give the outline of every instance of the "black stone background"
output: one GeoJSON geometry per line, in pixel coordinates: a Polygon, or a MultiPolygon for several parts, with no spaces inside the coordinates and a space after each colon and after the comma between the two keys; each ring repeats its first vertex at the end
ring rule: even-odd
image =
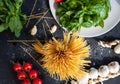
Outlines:
{"type": "MultiPolygon", "coordinates": [[[[10,61],[10,60],[15,61],[28,61],[32,63],[33,63],[33,68],[38,70],[39,72],[39,77],[43,80],[43,84],[65,84],[65,81],[60,81],[56,79],[51,78],[48,73],[39,66],[34,60],[29,57],[29,55],[24,52],[20,47],[21,46],[23,46],[28,52],[32,54],[32,56],[36,58],[37,59],[39,55],[33,50],[31,49],[27,46],[22,43],[16,42],[18,43],[13,43],[6,41],[9,40],[29,40],[40,39],[40,40],[45,38],[45,36],[42,27],[41,23],[44,22],[45,19],[41,20],[39,24],[37,25],[39,30],[38,31],[37,35],[33,36],[30,35],[30,30],[33,26],[37,20],[38,19],[35,19],[30,21],[30,25],[26,28],[23,29],[20,37],[18,38],[14,37],[14,34],[10,33],[9,30],[5,31],[1,33],[0,34],[0,84],[20,84],[20,81],[17,80],[16,74],[13,70],[12,68],[13,64],[10,61]]],[[[113,50],[114,49],[104,48],[103,48],[96,43],[100,40],[107,41],[111,41],[115,39],[120,39],[120,23],[118,23],[115,27],[114,29],[113,29],[109,32],[101,36],[93,38],[85,38],[87,39],[89,44],[91,48],[91,54],[90,58],[92,62],[93,63],[89,66],[93,67],[92,66],[97,68],[101,65],[107,64],[112,61],[116,60],[116,61],[120,62],[120,55],[115,54],[113,50]]],[[[48,0],[38,0],[34,13],[34,14],[40,12],[46,11],[49,7],[48,0]],[[40,10],[37,9],[41,8],[40,9],[40,10]]],[[[24,4],[23,5],[22,10],[25,14],[29,15],[33,6],[35,0],[24,0],[24,4]]],[[[120,80],[120,76],[115,78],[104,82],[104,84],[119,84],[120,80]]],[[[61,29],[58,24],[58,29],[54,34],[55,37],[61,38],[62,36],[62,29],[61,29]]],[[[54,19],[52,20],[46,19],[50,26],[53,24],[57,24],[54,19]]],[[[47,27],[46,26],[46,30],[49,38],[50,36],[51,38],[51,34],[49,32],[47,27]]],[[[48,12],[47,16],[52,16],[49,10],[49,14],[48,12]]],[[[30,42],[29,44],[31,44],[30,42]]]]}

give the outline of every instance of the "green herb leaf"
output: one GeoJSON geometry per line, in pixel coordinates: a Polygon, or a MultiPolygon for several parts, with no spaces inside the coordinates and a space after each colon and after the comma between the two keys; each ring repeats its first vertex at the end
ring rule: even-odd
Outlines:
{"type": "Polygon", "coordinates": [[[7,29],[8,25],[6,24],[1,24],[0,27],[0,32],[2,32],[7,29]]]}
{"type": "Polygon", "coordinates": [[[16,29],[15,32],[15,36],[18,37],[20,36],[21,30],[22,29],[16,29]]]}
{"type": "Polygon", "coordinates": [[[9,27],[11,31],[11,32],[15,32],[15,36],[17,37],[21,34],[19,34],[22,28],[23,28],[22,24],[20,20],[20,17],[18,16],[14,16],[10,18],[9,27]]]}
{"type": "Polygon", "coordinates": [[[9,23],[8,22],[9,26],[9,27],[12,33],[13,31],[14,33],[15,28],[17,28],[18,27],[16,23],[17,23],[17,19],[16,16],[12,16],[14,17],[11,17],[9,23]]]}
{"type": "Polygon", "coordinates": [[[86,28],[90,28],[92,25],[92,23],[90,22],[86,22],[82,23],[82,26],[86,28]]]}
{"type": "Polygon", "coordinates": [[[14,10],[14,6],[11,1],[12,0],[3,0],[5,5],[8,9],[10,12],[14,12],[15,8],[14,10]]]}
{"type": "Polygon", "coordinates": [[[102,19],[99,24],[103,29],[104,26],[104,21],[102,19]]]}

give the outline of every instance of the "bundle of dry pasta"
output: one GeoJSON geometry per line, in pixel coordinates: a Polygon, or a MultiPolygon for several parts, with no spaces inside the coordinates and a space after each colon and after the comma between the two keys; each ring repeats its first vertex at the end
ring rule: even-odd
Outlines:
{"type": "Polygon", "coordinates": [[[89,58],[89,49],[90,49],[88,45],[87,46],[87,42],[84,40],[85,39],[79,36],[79,33],[76,32],[71,34],[69,33],[64,33],[63,35],[63,39],[56,39],[54,36],[51,40],[47,41],[43,44],[39,41],[38,41],[33,44],[33,48],[39,53],[42,54],[42,58],[38,61],[42,62],[42,67],[48,71],[51,77],[60,79],[61,80],[65,80],[71,78],[76,79],[83,76],[87,74],[85,68],[84,70],[84,66],[90,66],[87,64],[91,62],[89,60],[85,60],[88,56],[89,58]]]}

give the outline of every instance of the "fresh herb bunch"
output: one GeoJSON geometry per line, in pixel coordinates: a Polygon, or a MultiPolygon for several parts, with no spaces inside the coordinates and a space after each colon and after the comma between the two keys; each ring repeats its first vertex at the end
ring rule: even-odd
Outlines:
{"type": "Polygon", "coordinates": [[[21,7],[23,3],[23,0],[0,0],[0,32],[1,32],[9,28],[11,31],[12,32],[14,32],[16,37],[19,37],[20,35],[20,33],[22,29],[24,24],[25,24],[27,16],[22,13],[21,12],[21,7]]]}
{"type": "Polygon", "coordinates": [[[81,27],[90,28],[88,27],[95,26],[101,26],[103,29],[104,25],[104,21],[108,16],[108,14],[111,9],[110,1],[108,0],[64,0],[63,2],[59,3],[58,2],[58,6],[56,12],[56,13],[59,17],[59,21],[62,26],[67,28],[69,30],[76,30],[74,31],[81,29],[81,27]]]}

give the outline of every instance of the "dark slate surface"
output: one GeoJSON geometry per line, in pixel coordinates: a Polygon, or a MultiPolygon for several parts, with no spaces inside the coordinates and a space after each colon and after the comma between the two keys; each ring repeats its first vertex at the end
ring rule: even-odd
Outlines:
{"type": "MultiPolygon", "coordinates": [[[[1,33],[0,34],[0,84],[20,84],[20,81],[17,80],[16,75],[12,69],[13,64],[10,61],[10,60],[15,61],[20,61],[20,62],[24,60],[25,61],[31,61],[29,62],[33,63],[33,68],[38,70],[39,72],[39,77],[43,80],[43,84],[65,84],[65,81],[60,81],[56,79],[51,78],[48,73],[44,70],[34,61],[20,48],[20,44],[21,45],[30,53],[35,56],[37,56],[34,58],[37,58],[38,54],[31,49],[27,46],[26,46],[21,43],[11,43],[6,41],[9,40],[13,40],[18,39],[16,40],[21,40],[25,39],[25,40],[29,39],[32,40],[37,38],[38,39],[44,39],[45,37],[45,35],[44,35],[41,23],[43,22],[44,24],[44,19],[40,21],[41,22],[37,25],[39,29],[39,30],[36,36],[30,36],[29,32],[30,30],[33,26],[37,20],[38,19],[33,19],[35,20],[31,20],[30,25],[26,28],[24,28],[20,37],[15,39],[14,34],[10,33],[9,30],[5,31],[1,33]]],[[[115,60],[120,62],[120,55],[115,54],[112,49],[104,48],[100,47],[97,43],[99,40],[110,41],[114,40],[115,39],[120,39],[120,23],[118,23],[115,27],[114,29],[113,29],[109,32],[101,36],[93,38],[85,38],[87,39],[89,44],[90,44],[91,50],[91,56],[90,58],[92,62],[91,66],[98,68],[100,65],[107,64],[110,62],[115,60]]],[[[38,0],[34,13],[42,12],[49,8],[48,1],[46,0],[38,0]],[[41,8],[40,9],[40,10],[37,9],[41,8]]],[[[30,12],[35,0],[24,0],[24,4],[22,8],[22,11],[28,15],[30,14],[30,12]]],[[[118,84],[119,81],[120,83],[120,76],[115,78],[104,82],[104,84],[118,84]]],[[[62,35],[62,30],[58,25],[58,29],[57,32],[53,35],[56,37],[61,37],[62,35]]],[[[57,24],[54,19],[52,20],[50,20],[46,19],[50,26],[53,24],[57,24]]],[[[46,31],[47,31],[48,35],[48,37],[51,37],[50,32],[49,34],[48,30],[46,26],[46,31]]],[[[46,15],[48,16],[52,16],[50,12],[46,15]]]]}

